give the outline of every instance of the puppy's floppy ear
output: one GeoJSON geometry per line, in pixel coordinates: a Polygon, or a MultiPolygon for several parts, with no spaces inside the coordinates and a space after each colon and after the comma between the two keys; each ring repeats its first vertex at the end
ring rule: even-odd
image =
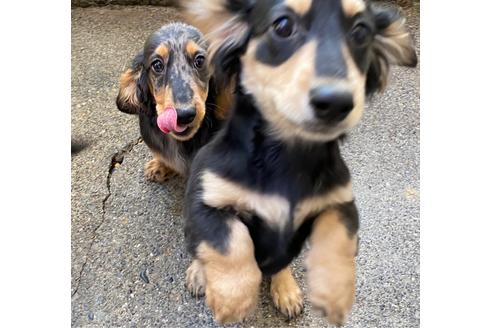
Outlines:
{"type": "Polygon", "coordinates": [[[219,85],[228,82],[222,80],[221,76],[227,79],[239,70],[239,57],[244,51],[249,37],[250,29],[248,23],[248,17],[255,3],[255,0],[183,0],[182,5],[186,19],[193,25],[197,27],[204,33],[206,38],[209,43],[209,58],[215,71],[215,76],[219,85]]]}
{"type": "Polygon", "coordinates": [[[394,8],[382,7],[372,4],[371,7],[375,20],[376,32],[372,50],[372,56],[367,78],[367,82],[366,89],[368,93],[378,90],[384,89],[386,85],[389,71],[389,65],[393,64],[396,65],[414,67],[417,65],[417,57],[411,36],[405,27],[405,18],[401,15],[400,11],[394,8]]]}
{"type": "Polygon", "coordinates": [[[120,86],[118,95],[116,101],[117,106],[120,111],[130,114],[138,114],[140,110],[144,107],[145,102],[147,101],[148,87],[146,81],[145,73],[143,70],[143,60],[144,56],[142,51],[135,58],[131,68],[125,71],[120,78],[120,86]]]}

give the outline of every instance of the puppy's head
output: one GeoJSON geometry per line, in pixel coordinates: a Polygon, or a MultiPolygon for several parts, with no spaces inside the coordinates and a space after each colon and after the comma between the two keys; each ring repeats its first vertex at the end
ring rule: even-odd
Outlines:
{"type": "Polygon", "coordinates": [[[124,72],[120,79],[120,88],[116,103],[119,110],[131,114],[143,113],[152,117],[162,132],[171,134],[177,140],[187,140],[192,138],[199,128],[205,115],[206,108],[205,104],[208,93],[210,74],[206,60],[207,46],[202,34],[194,27],[179,23],[175,23],[164,26],[149,37],[145,43],[143,49],[135,58],[131,68],[124,72]]]}
{"type": "Polygon", "coordinates": [[[404,27],[404,20],[395,9],[382,8],[362,0],[186,0],[184,6],[188,19],[206,33],[210,43],[209,52],[218,76],[240,74],[240,83],[244,92],[252,95],[260,110],[269,122],[273,133],[284,138],[297,137],[308,140],[322,141],[333,140],[353,127],[361,119],[366,95],[384,88],[390,63],[415,67],[417,60],[410,36],[404,27]]]}

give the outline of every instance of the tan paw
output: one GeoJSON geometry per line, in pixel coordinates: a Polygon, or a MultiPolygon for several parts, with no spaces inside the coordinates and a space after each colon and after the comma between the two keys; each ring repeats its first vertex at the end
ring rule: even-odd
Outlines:
{"type": "Polygon", "coordinates": [[[329,272],[321,269],[316,272],[311,272],[311,277],[316,276],[316,278],[311,278],[310,287],[310,300],[314,309],[319,310],[324,317],[332,324],[339,325],[343,325],[346,321],[354,302],[355,292],[355,282],[354,275],[346,270],[342,270],[335,275],[333,271],[329,272]]]}
{"type": "Polygon", "coordinates": [[[303,308],[303,298],[302,293],[295,280],[289,268],[287,268],[272,276],[270,288],[270,292],[274,305],[279,311],[290,319],[299,315],[303,308]]]}
{"type": "Polygon", "coordinates": [[[206,289],[206,303],[212,311],[216,321],[221,324],[240,322],[244,321],[247,316],[252,313],[256,306],[258,298],[258,290],[246,290],[232,283],[222,283],[220,286],[207,284],[206,289]]]}
{"type": "Polygon", "coordinates": [[[226,252],[221,252],[210,246],[206,243],[201,243],[197,248],[197,256],[201,261],[206,280],[205,293],[207,306],[212,310],[215,320],[221,324],[243,321],[255,308],[257,303],[262,274],[258,266],[254,256],[254,245],[248,229],[243,223],[235,219],[227,221],[230,229],[228,247],[226,252]]]}
{"type": "Polygon", "coordinates": [[[357,238],[347,230],[347,226],[343,222],[343,213],[329,210],[319,216],[314,223],[310,238],[311,247],[306,258],[307,278],[309,294],[309,298],[314,308],[319,310],[327,318],[330,323],[337,325],[343,325],[346,321],[354,302],[355,294],[355,277],[356,273],[355,256],[357,249],[357,238]]]}
{"type": "Polygon", "coordinates": [[[159,183],[163,183],[177,174],[174,171],[166,166],[158,160],[154,158],[147,163],[146,164],[144,170],[144,175],[147,180],[159,183]]]}
{"type": "Polygon", "coordinates": [[[201,263],[195,259],[188,268],[186,272],[186,284],[187,288],[193,296],[197,296],[197,297],[205,295],[205,277],[201,263]]]}

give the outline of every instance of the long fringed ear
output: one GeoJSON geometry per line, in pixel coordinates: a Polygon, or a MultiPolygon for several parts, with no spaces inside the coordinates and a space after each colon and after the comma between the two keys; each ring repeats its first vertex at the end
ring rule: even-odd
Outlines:
{"type": "Polygon", "coordinates": [[[414,67],[417,65],[417,57],[411,36],[405,27],[405,19],[396,8],[383,8],[376,5],[371,6],[375,19],[376,33],[372,50],[372,56],[370,65],[367,76],[366,89],[369,94],[375,91],[384,89],[387,82],[390,64],[396,65],[414,67]]]}
{"type": "Polygon", "coordinates": [[[215,77],[219,85],[229,84],[229,80],[239,69],[239,57],[244,51],[248,40],[249,34],[248,16],[254,5],[254,0],[183,0],[181,5],[187,21],[202,31],[209,43],[209,61],[215,72],[215,77]]]}
{"type": "Polygon", "coordinates": [[[143,70],[143,51],[135,57],[131,68],[125,71],[120,78],[120,86],[118,95],[116,101],[117,106],[120,111],[130,114],[138,114],[146,101],[147,95],[147,86],[143,70]]]}

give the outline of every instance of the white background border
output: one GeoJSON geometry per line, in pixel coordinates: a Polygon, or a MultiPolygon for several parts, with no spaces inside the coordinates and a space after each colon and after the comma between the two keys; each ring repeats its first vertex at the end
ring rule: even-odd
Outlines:
{"type": "MultiPolygon", "coordinates": [[[[485,327],[490,321],[491,289],[492,192],[491,187],[492,157],[492,41],[492,3],[485,1],[421,1],[421,294],[421,327],[485,327]]],[[[4,1],[0,14],[1,47],[0,112],[1,159],[0,182],[1,188],[0,227],[2,327],[67,327],[70,323],[70,108],[70,5],[68,1],[4,1]]]]}
{"type": "Polygon", "coordinates": [[[3,1],[0,11],[1,48],[0,53],[0,134],[1,154],[0,184],[1,188],[0,225],[0,268],[1,327],[69,327],[71,314],[70,289],[70,85],[70,48],[71,18],[69,1],[23,1],[3,1]]]}

